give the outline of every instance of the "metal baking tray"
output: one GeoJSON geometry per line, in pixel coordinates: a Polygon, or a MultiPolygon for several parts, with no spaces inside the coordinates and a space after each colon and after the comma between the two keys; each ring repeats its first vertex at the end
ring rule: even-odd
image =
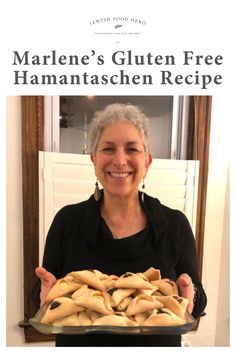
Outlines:
{"type": "Polygon", "coordinates": [[[196,324],[196,320],[188,313],[186,313],[186,324],[177,326],[113,326],[109,325],[101,326],[91,326],[93,325],[85,326],[57,326],[46,324],[40,322],[47,308],[48,307],[44,305],[36,314],[34,317],[29,319],[29,323],[38,331],[43,334],[75,334],[77,335],[90,333],[121,334],[148,334],[171,335],[179,335],[184,334],[193,329],[196,324]]]}

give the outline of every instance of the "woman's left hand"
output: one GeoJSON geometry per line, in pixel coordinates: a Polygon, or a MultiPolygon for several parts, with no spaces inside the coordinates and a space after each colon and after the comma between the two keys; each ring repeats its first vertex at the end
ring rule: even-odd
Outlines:
{"type": "Polygon", "coordinates": [[[190,314],[191,313],[192,313],[194,305],[193,300],[194,302],[194,296],[195,292],[192,280],[190,276],[187,274],[185,273],[180,275],[176,282],[177,286],[178,286],[179,290],[181,296],[188,299],[189,301],[188,307],[187,308],[190,314]]]}

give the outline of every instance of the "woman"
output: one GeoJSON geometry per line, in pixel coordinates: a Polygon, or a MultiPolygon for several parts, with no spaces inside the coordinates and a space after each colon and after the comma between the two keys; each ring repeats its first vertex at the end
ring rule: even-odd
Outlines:
{"type": "MultiPolygon", "coordinates": [[[[91,124],[90,135],[91,159],[94,165],[95,173],[97,178],[95,192],[87,201],[77,204],[64,207],[57,213],[48,233],[43,260],[43,267],[36,268],[36,274],[40,280],[36,286],[33,295],[34,301],[39,307],[39,292],[42,305],[48,292],[57,279],[72,271],[93,268],[108,274],[120,275],[126,272],[143,272],[152,266],[160,270],[163,278],[167,277],[177,282],[181,295],[189,299],[188,311],[197,319],[203,311],[206,304],[206,296],[198,275],[197,260],[194,237],[187,219],[180,211],[171,209],[161,204],[158,199],[153,198],[138,190],[140,183],[144,184],[144,180],[152,160],[149,147],[148,119],[139,109],[131,105],[117,104],[112,104],[103,111],[96,114],[91,124]],[[103,187],[102,191],[98,189],[98,181],[103,187]]],[[[150,335],[133,335],[88,334],[75,336],[57,335],[56,346],[181,346],[181,338],[178,334],[173,336],[150,335]]]]}

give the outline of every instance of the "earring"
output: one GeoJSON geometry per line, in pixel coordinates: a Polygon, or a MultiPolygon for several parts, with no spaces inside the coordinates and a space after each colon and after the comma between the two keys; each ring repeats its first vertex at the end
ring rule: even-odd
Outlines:
{"type": "Polygon", "coordinates": [[[99,185],[98,184],[98,180],[96,180],[95,186],[94,197],[97,202],[99,201],[101,195],[100,194],[99,185]]]}
{"type": "Polygon", "coordinates": [[[141,198],[142,202],[144,202],[144,194],[145,184],[145,180],[143,177],[142,191],[141,198]]]}

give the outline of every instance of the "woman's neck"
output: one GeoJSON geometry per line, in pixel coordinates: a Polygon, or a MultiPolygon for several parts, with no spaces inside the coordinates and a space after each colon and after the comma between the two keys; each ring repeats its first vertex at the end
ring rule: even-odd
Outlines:
{"type": "Polygon", "coordinates": [[[131,212],[131,210],[140,210],[141,208],[139,201],[138,192],[137,194],[126,197],[113,196],[109,194],[105,193],[104,192],[104,196],[103,200],[102,205],[101,207],[112,215],[118,213],[122,214],[126,214],[126,212],[131,212]]]}
{"type": "Polygon", "coordinates": [[[112,233],[115,238],[121,238],[129,236],[135,234],[140,231],[144,229],[147,221],[145,213],[143,211],[139,202],[138,193],[136,196],[128,199],[122,198],[112,198],[108,196],[104,196],[103,202],[101,206],[101,214],[104,219],[109,227],[112,233]]]}

